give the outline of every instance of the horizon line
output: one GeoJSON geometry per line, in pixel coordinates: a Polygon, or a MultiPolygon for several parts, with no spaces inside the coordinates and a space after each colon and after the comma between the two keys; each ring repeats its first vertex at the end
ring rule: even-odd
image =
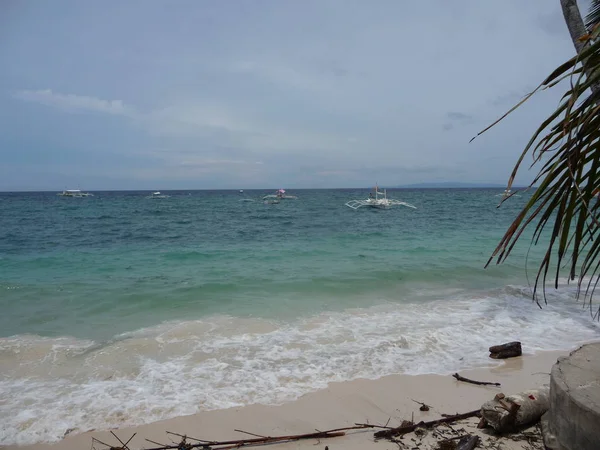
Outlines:
{"type": "MultiPolygon", "coordinates": [[[[431,186],[409,185],[393,186],[388,187],[382,186],[378,187],[382,189],[455,189],[459,190],[472,189],[499,189],[505,185],[485,185],[463,186],[431,186]]],[[[249,188],[245,189],[239,188],[176,188],[172,189],[161,189],[160,191],[168,192],[179,191],[233,191],[237,192],[241,191],[264,191],[277,190],[281,188],[249,188]]],[[[159,191],[156,189],[93,189],[89,190],[80,190],[83,192],[154,192],[159,191]]],[[[342,190],[373,189],[373,186],[361,186],[357,187],[340,187],[318,188],[288,188],[285,190],[342,190]]],[[[65,190],[52,190],[46,189],[44,190],[0,190],[0,194],[13,193],[51,193],[55,192],[59,193],[65,190]]],[[[526,189],[535,188],[538,186],[513,186],[512,189],[526,189]]]]}

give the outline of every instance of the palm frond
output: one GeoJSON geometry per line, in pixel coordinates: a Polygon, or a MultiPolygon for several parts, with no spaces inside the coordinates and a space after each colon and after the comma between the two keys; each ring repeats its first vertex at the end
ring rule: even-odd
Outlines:
{"type": "MultiPolygon", "coordinates": [[[[571,82],[557,109],[539,126],[521,154],[507,183],[509,190],[527,154],[533,155],[533,166],[540,166],[539,172],[530,186],[539,185],[527,203],[508,229],[489,259],[486,268],[494,261],[499,264],[506,260],[526,229],[533,228],[532,243],[537,244],[547,240],[547,248],[540,262],[534,286],[534,300],[539,303],[538,291],[546,302],[546,284],[550,276],[554,279],[554,288],[558,287],[561,273],[565,271],[569,280],[577,279],[578,295],[583,294],[584,303],[592,304],[592,297],[596,286],[600,281],[600,201],[596,195],[600,190],[600,92],[589,88],[600,81],[600,25],[596,25],[589,35],[583,39],[585,45],[578,55],[563,64],[551,73],[535,90],[498,120],[482,131],[479,135],[495,125],[539,91],[557,86],[560,81],[568,77],[571,82]]],[[[594,2],[600,15],[600,0],[594,2]]],[[[600,320],[600,308],[596,314],[600,320]]]]}
{"type": "Polygon", "coordinates": [[[590,29],[597,25],[600,21],[600,0],[591,0],[590,8],[586,17],[586,26],[590,29]]]}

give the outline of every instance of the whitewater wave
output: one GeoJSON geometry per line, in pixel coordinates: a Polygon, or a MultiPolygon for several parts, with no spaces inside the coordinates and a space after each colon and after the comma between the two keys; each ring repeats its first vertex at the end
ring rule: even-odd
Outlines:
{"type": "Polygon", "coordinates": [[[438,300],[397,304],[388,303],[374,307],[318,314],[308,318],[286,321],[215,316],[193,321],[171,322],[119,335],[104,343],[67,337],[55,338],[21,335],[0,339],[0,445],[59,441],[69,428],[78,431],[136,425],[205,410],[220,409],[256,403],[279,404],[293,400],[306,393],[327,387],[328,383],[363,378],[373,379],[392,374],[450,373],[454,371],[493,364],[488,357],[489,336],[494,336],[494,343],[520,339],[527,354],[543,350],[570,349],[580,343],[600,338],[600,328],[580,306],[574,303],[573,291],[550,292],[550,305],[541,310],[531,300],[529,287],[509,286],[482,295],[451,289],[439,293],[438,300]]]}

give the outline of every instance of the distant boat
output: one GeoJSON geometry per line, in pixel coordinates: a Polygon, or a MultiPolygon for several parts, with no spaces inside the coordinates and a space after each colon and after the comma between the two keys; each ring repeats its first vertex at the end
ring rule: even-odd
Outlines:
{"type": "Polygon", "coordinates": [[[161,192],[157,191],[155,192],[154,192],[149,196],[148,196],[145,198],[152,199],[162,199],[171,197],[169,195],[161,194],[161,192]]]}
{"type": "Polygon", "coordinates": [[[351,208],[356,210],[362,207],[367,207],[381,209],[387,209],[393,206],[403,206],[411,208],[416,209],[416,207],[408,203],[397,200],[387,198],[387,191],[380,192],[377,185],[374,190],[375,190],[375,196],[371,193],[369,194],[369,198],[364,200],[354,200],[348,201],[345,205],[351,208]]]}
{"type": "Polygon", "coordinates": [[[274,194],[270,194],[263,197],[263,200],[276,199],[280,200],[285,199],[297,199],[298,197],[291,195],[287,195],[285,190],[283,189],[278,189],[274,194]]]}
{"type": "Polygon", "coordinates": [[[507,197],[520,197],[520,195],[513,193],[511,189],[505,189],[502,193],[496,194],[496,196],[507,197]]]}
{"type": "Polygon", "coordinates": [[[89,197],[94,195],[90,193],[83,192],[80,190],[65,190],[62,192],[57,194],[58,196],[71,197],[75,197],[79,198],[80,197],[89,197]]]}
{"type": "Polygon", "coordinates": [[[240,188],[239,193],[243,193],[244,191],[245,190],[241,189],[240,188]]]}

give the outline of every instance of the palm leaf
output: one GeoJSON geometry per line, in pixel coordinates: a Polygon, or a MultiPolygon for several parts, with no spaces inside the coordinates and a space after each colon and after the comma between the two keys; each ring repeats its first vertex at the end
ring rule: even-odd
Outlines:
{"type": "MultiPolygon", "coordinates": [[[[584,38],[584,47],[577,56],[567,61],[556,69],[532,92],[494,123],[479,133],[476,137],[497,124],[539,91],[556,87],[565,78],[571,82],[558,107],[537,129],[521,154],[507,183],[510,188],[527,154],[534,156],[532,166],[541,166],[530,187],[539,186],[508,229],[492,254],[486,267],[494,261],[498,264],[505,261],[527,229],[533,228],[532,241],[534,246],[545,240],[546,249],[538,267],[533,293],[534,300],[539,303],[538,292],[546,302],[546,283],[552,275],[554,287],[558,289],[561,274],[566,270],[567,280],[577,279],[578,294],[592,307],[592,298],[596,287],[600,281],[600,222],[597,218],[600,202],[595,195],[600,189],[600,92],[591,90],[591,86],[600,81],[600,26],[596,24],[590,35],[584,38]]],[[[593,4],[591,12],[596,10],[600,16],[600,0],[593,4]]],[[[600,308],[597,314],[600,320],[600,308]]]]}
{"type": "Polygon", "coordinates": [[[592,0],[590,6],[588,14],[586,17],[586,25],[588,28],[592,28],[600,22],[600,0],[592,0]]]}

